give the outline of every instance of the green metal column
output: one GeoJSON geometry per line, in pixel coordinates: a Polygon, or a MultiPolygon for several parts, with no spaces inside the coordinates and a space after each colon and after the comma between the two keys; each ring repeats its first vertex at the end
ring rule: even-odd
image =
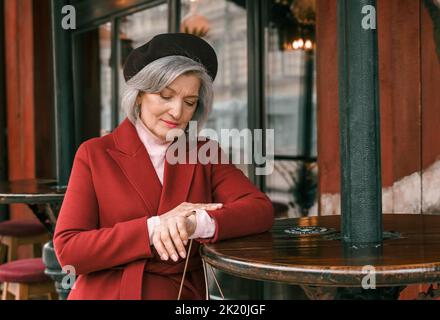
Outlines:
{"type": "MultiPolygon", "coordinates": [[[[248,65],[248,128],[253,131],[255,129],[265,129],[265,47],[265,28],[267,24],[267,15],[269,4],[267,0],[246,1],[247,19],[248,65]]],[[[262,190],[265,191],[265,176],[256,175],[256,169],[257,165],[253,162],[249,167],[249,179],[262,190]]],[[[265,136],[263,132],[262,150],[266,150],[265,143],[265,136]]]]}
{"type": "Polygon", "coordinates": [[[72,30],[63,30],[61,22],[63,17],[62,10],[63,6],[69,5],[69,0],[52,0],[52,16],[54,69],[55,97],[55,123],[56,145],[56,165],[57,179],[60,186],[67,185],[68,180],[75,152],[74,115],[73,81],[72,58],[71,44],[72,30]]]}
{"type": "Polygon", "coordinates": [[[181,1],[179,0],[167,0],[168,8],[168,32],[172,33],[176,33],[180,32],[181,14],[181,1]]]}
{"type": "Polygon", "coordinates": [[[378,57],[377,30],[363,27],[362,21],[367,16],[362,11],[370,6],[376,7],[376,0],[338,0],[339,68],[339,106],[341,169],[341,182],[342,236],[345,243],[354,247],[373,247],[381,244],[383,231],[382,218],[381,183],[379,103],[378,57]]]}
{"type": "Polygon", "coordinates": [[[301,105],[300,114],[300,119],[302,120],[300,124],[301,132],[299,144],[301,146],[302,154],[307,160],[311,157],[312,150],[313,120],[313,104],[314,82],[314,68],[315,55],[314,50],[308,50],[304,52],[305,65],[304,66],[304,81],[302,89],[301,105]]]}

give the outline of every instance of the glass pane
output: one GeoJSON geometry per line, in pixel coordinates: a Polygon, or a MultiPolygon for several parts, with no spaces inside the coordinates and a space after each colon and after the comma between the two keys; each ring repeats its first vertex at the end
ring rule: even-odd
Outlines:
{"type": "Polygon", "coordinates": [[[313,112],[316,102],[314,55],[313,35],[298,29],[298,22],[294,14],[294,1],[274,1],[269,5],[271,10],[268,14],[266,60],[267,69],[266,86],[266,102],[268,127],[275,129],[275,154],[286,156],[309,156],[313,151],[313,132],[316,125],[313,119],[313,112]]]}
{"type": "Polygon", "coordinates": [[[273,201],[279,217],[295,217],[313,214],[316,210],[310,210],[315,203],[316,198],[317,168],[316,162],[317,152],[316,121],[316,86],[314,28],[314,12],[313,1],[278,1],[274,0],[268,2],[268,6],[265,29],[266,37],[265,57],[266,61],[266,118],[267,128],[275,129],[275,159],[280,159],[275,162],[275,169],[273,173],[266,177],[267,192],[273,201]]]}
{"type": "Polygon", "coordinates": [[[111,54],[111,35],[112,25],[110,22],[100,26],[99,31],[99,39],[100,49],[99,53],[100,65],[100,69],[101,105],[100,119],[101,121],[101,136],[110,133],[112,129],[111,119],[112,105],[112,77],[111,54]]]}
{"type": "MultiPolygon", "coordinates": [[[[119,91],[121,94],[125,82],[123,75],[123,66],[128,55],[132,50],[144,44],[153,38],[156,34],[165,33],[168,31],[168,5],[165,3],[121,18],[119,38],[121,51],[120,54],[121,58],[121,62],[119,65],[119,91]]],[[[122,122],[125,118],[125,114],[120,109],[119,114],[119,122],[122,122]]],[[[120,93],[119,102],[120,107],[121,95],[120,93]]]]}
{"type": "MultiPolygon", "coordinates": [[[[182,0],[182,16],[181,31],[199,35],[213,46],[217,54],[219,62],[219,69],[214,84],[215,96],[213,110],[204,128],[214,129],[220,137],[221,129],[236,129],[241,130],[247,128],[247,25],[245,1],[240,1],[241,6],[231,1],[219,0],[206,0],[200,1],[182,0]]],[[[228,155],[243,159],[244,147],[242,146],[238,149],[224,150],[228,155]]],[[[249,170],[247,164],[243,163],[236,166],[247,175],[249,170]]]]}

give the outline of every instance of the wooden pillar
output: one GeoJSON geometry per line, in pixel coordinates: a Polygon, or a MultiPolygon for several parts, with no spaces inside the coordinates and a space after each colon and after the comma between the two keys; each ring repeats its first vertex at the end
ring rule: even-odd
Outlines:
{"type": "Polygon", "coordinates": [[[317,59],[316,63],[317,69],[317,98],[318,110],[317,115],[318,131],[317,129],[318,140],[319,192],[321,199],[319,199],[319,212],[325,214],[327,210],[327,206],[323,198],[327,195],[334,195],[339,193],[340,181],[339,142],[338,87],[338,68],[337,45],[337,25],[336,0],[317,0],[317,24],[316,28],[317,40],[317,59]]]}
{"type": "MultiPolygon", "coordinates": [[[[6,103],[5,80],[5,63],[4,50],[5,46],[4,39],[4,23],[0,23],[0,181],[7,181],[7,155],[6,132],[6,103]]],[[[0,205],[0,221],[8,219],[8,209],[6,205],[0,205]]],[[[4,21],[4,5],[3,0],[0,0],[0,21],[4,21]]]]}
{"type": "MultiPolygon", "coordinates": [[[[35,108],[34,93],[34,60],[33,56],[34,48],[33,25],[33,0],[28,0],[4,1],[5,21],[5,31],[6,79],[8,146],[8,154],[9,180],[35,178],[35,141],[34,112],[35,108]]],[[[11,218],[23,217],[32,218],[32,213],[23,205],[12,205],[11,210],[11,218]]]]}
{"type": "Polygon", "coordinates": [[[341,152],[341,190],[342,238],[345,243],[355,246],[376,246],[382,242],[382,234],[383,230],[382,219],[381,184],[379,100],[378,51],[377,32],[376,28],[366,29],[361,23],[365,16],[362,12],[363,7],[368,5],[376,8],[376,0],[338,0],[339,89],[340,148],[341,152]]]}

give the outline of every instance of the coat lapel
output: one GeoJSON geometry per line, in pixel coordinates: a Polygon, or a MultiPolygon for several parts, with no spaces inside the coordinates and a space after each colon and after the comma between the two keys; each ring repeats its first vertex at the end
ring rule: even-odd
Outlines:
{"type": "Polygon", "coordinates": [[[150,216],[155,216],[158,212],[159,202],[162,192],[162,187],[151,161],[147,151],[141,141],[133,124],[127,118],[123,123],[114,130],[113,134],[115,145],[115,149],[107,149],[108,153],[115,161],[123,172],[127,179],[137,192],[142,199],[150,216]]]}
{"type": "Polygon", "coordinates": [[[183,202],[188,201],[188,196],[192,181],[196,164],[178,164],[172,165],[165,161],[164,176],[163,182],[164,182],[159,206],[158,215],[168,212],[183,202]]]}
{"type": "MultiPolygon", "coordinates": [[[[193,182],[193,178],[196,164],[190,163],[190,145],[187,140],[185,152],[186,163],[170,164],[165,158],[164,176],[163,183],[163,188],[159,206],[159,215],[167,212],[174,208],[183,202],[187,202],[189,201],[188,197],[191,186],[193,182]]],[[[178,148],[175,151],[174,156],[178,156],[177,152],[178,148]]],[[[167,152],[173,152],[169,148],[167,152]]]]}

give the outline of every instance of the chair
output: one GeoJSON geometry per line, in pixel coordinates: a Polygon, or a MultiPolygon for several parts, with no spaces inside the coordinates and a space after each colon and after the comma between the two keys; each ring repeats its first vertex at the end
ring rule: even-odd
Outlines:
{"type": "Polygon", "coordinates": [[[18,247],[22,245],[33,245],[33,257],[41,257],[43,244],[50,240],[50,236],[44,227],[39,221],[29,220],[9,220],[11,221],[0,222],[0,263],[4,262],[6,253],[7,251],[7,257],[6,261],[9,262],[16,260],[18,252],[18,247]]]}
{"type": "Polygon", "coordinates": [[[16,300],[27,300],[31,297],[47,296],[49,300],[56,300],[57,296],[54,283],[44,272],[45,267],[41,258],[34,258],[30,259],[22,259],[0,265],[0,282],[4,282],[3,289],[2,300],[9,300],[13,297],[16,300]]]}

